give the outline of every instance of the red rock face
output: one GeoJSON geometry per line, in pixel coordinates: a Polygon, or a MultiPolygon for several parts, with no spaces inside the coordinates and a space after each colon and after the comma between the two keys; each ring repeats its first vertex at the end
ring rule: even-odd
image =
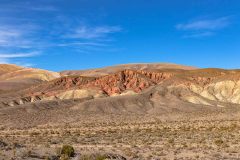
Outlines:
{"type": "Polygon", "coordinates": [[[22,90],[17,93],[10,96],[7,95],[3,98],[8,100],[12,103],[20,104],[24,103],[37,101],[43,99],[47,97],[53,97],[61,93],[69,90],[78,89],[96,89],[100,93],[104,93],[110,96],[116,94],[121,94],[127,90],[131,90],[137,93],[139,93],[148,88],[160,84],[166,86],[183,85],[189,88],[192,84],[196,84],[202,86],[208,85],[214,81],[220,80],[232,79],[230,80],[240,79],[240,71],[228,71],[208,69],[202,70],[187,71],[181,70],[123,70],[109,75],[98,77],[70,76],[65,76],[53,80],[48,82],[44,82],[40,84],[30,88],[22,90]]]}
{"type": "Polygon", "coordinates": [[[82,89],[80,88],[89,89],[98,89],[103,91],[109,95],[115,94],[119,94],[125,91],[126,90],[132,90],[138,93],[145,89],[149,87],[157,84],[164,80],[169,78],[173,76],[174,75],[170,73],[158,72],[145,71],[141,70],[139,71],[129,70],[124,70],[111,75],[109,75],[97,78],[86,77],[76,76],[69,76],[60,78],[52,81],[46,84],[47,83],[45,83],[34,88],[29,92],[33,93],[28,95],[42,95],[40,94],[50,95],[56,91],[61,90],[66,90],[74,88],[77,88],[82,89]]]}
{"type": "Polygon", "coordinates": [[[54,83],[53,85],[56,86],[61,86],[66,89],[67,89],[77,86],[81,86],[86,84],[90,82],[91,81],[95,80],[95,78],[87,77],[64,77],[62,78],[61,78],[55,82],[54,83]]]}
{"type": "Polygon", "coordinates": [[[149,87],[157,84],[166,79],[171,77],[172,75],[168,73],[158,73],[146,71],[141,71],[125,70],[115,74],[102,77],[99,78],[94,81],[87,83],[84,87],[90,88],[95,87],[96,87],[101,89],[109,95],[115,94],[119,94],[125,91],[126,90],[132,90],[138,93],[145,89],[149,87]]]}
{"type": "MultiPolygon", "coordinates": [[[[124,93],[125,91],[130,90],[139,93],[148,88],[159,84],[163,87],[174,86],[181,85],[190,88],[193,84],[198,85],[204,87],[209,84],[215,82],[225,80],[240,80],[240,71],[238,70],[207,69],[190,70],[172,69],[157,69],[135,70],[127,69],[119,71],[103,76],[93,77],[77,76],[65,76],[49,81],[39,82],[38,84],[28,88],[14,92],[2,93],[2,102],[7,105],[19,105],[24,103],[28,103],[38,101],[44,99],[59,98],[58,95],[66,91],[78,89],[84,89],[88,90],[95,89],[94,93],[100,93],[105,96],[107,95],[111,96],[111,95],[124,93]]],[[[66,92],[71,94],[73,92],[66,92]]]]}
{"type": "Polygon", "coordinates": [[[51,91],[62,90],[67,90],[73,88],[79,87],[84,85],[96,79],[94,78],[89,77],[73,76],[67,76],[69,77],[64,77],[56,79],[47,83],[44,83],[35,87],[31,88],[30,91],[35,93],[38,92],[43,92],[47,94],[47,93],[51,91]]]}
{"type": "Polygon", "coordinates": [[[184,75],[185,72],[158,71],[138,70],[124,70],[113,74],[96,78],[91,77],[73,76],[68,76],[59,78],[44,84],[38,86],[30,90],[28,96],[39,96],[43,95],[48,96],[52,96],[57,93],[71,89],[92,89],[101,90],[107,94],[107,95],[120,94],[127,90],[132,90],[137,93],[141,92],[145,89],[158,84],[164,81],[169,82],[173,84],[183,84],[189,87],[193,83],[198,84],[205,85],[211,82],[215,77],[204,76],[200,76],[197,74],[184,75]]]}

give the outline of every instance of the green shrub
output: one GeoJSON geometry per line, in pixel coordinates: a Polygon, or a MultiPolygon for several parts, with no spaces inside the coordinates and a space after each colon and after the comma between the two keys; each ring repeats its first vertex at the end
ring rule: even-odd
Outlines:
{"type": "Polygon", "coordinates": [[[224,142],[223,140],[219,139],[217,140],[215,140],[215,144],[218,146],[222,146],[224,142]]]}
{"type": "Polygon", "coordinates": [[[63,146],[61,150],[61,155],[65,155],[69,157],[73,157],[75,153],[74,148],[72,146],[68,145],[63,145],[63,146]]]}

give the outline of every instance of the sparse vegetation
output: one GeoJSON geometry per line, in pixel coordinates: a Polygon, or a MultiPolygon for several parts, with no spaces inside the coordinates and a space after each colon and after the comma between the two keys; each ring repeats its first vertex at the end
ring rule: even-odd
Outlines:
{"type": "MultiPolygon", "coordinates": [[[[161,121],[131,121],[127,123],[123,123],[119,121],[97,121],[95,120],[90,122],[65,126],[42,126],[21,130],[4,130],[0,131],[0,141],[4,142],[1,149],[0,156],[6,159],[21,157],[36,157],[53,159],[58,157],[62,160],[68,160],[72,157],[77,157],[81,160],[102,160],[110,157],[124,157],[134,159],[168,159],[171,154],[177,159],[185,159],[184,154],[189,152],[188,159],[197,159],[199,158],[210,159],[216,157],[220,159],[224,157],[228,159],[233,159],[239,155],[240,148],[238,144],[240,143],[240,136],[238,131],[240,130],[240,121],[236,120],[219,120],[212,121],[204,120],[176,121],[163,122],[161,121]],[[40,132],[32,137],[33,129],[35,134],[40,132]],[[63,145],[61,144],[73,144],[71,145],[63,145]],[[117,153],[113,155],[107,153],[117,153]]],[[[126,160],[123,158],[120,160],[126,160]]]]}
{"type": "Polygon", "coordinates": [[[221,139],[218,139],[213,142],[218,146],[222,146],[224,143],[225,142],[221,139]]]}
{"type": "Polygon", "coordinates": [[[61,150],[61,157],[73,157],[75,153],[74,148],[72,146],[68,145],[63,145],[62,149],[61,150]]]}
{"type": "Polygon", "coordinates": [[[110,69],[82,71],[78,72],[85,75],[63,76],[56,79],[55,73],[25,68],[18,72],[10,72],[4,76],[0,75],[4,83],[9,83],[4,90],[0,90],[0,159],[34,159],[68,160],[72,159],[83,160],[100,160],[107,159],[130,160],[183,159],[238,159],[240,155],[240,106],[240,89],[240,70],[221,70],[217,69],[183,70],[178,67],[174,69],[156,69],[156,63],[152,66],[144,64],[139,66],[131,65],[130,69],[114,68],[110,69]],[[17,84],[22,89],[17,89],[17,84]],[[88,75],[100,75],[92,77],[88,75]],[[44,73],[39,75],[39,71],[44,73]]]}

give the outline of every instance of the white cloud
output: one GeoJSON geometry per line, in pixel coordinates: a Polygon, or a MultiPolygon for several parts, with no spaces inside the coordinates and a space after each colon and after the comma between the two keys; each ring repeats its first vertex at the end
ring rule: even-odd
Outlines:
{"type": "Polygon", "coordinates": [[[10,53],[11,54],[5,53],[0,53],[0,58],[19,58],[28,57],[32,57],[40,54],[38,53],[40,52],[32,52],[28,53],[12,53],[14,54],[10,53]]]}
{"type": "Polygon", "coordinates": [[[201,32],[188,34],[183,36],[183,38],[196,38],[207,37],[212,36],[216,33],[207,31],[205,32],[201,32]]]}
{"type": "Polygon", "coordinates": [[[37,29],[37,26],[33,25],[8,25],[0,24],[0,47],[6,47],[25,48],[31,48],[32,45],[33,47],[34,39],[34,33],[37,29]]]}
{"type": "Polygon", "coordinates": [[[36,46],[36,42],[33,38],[35,34],[34,33],[37,28],[35,25],[29,25],[31,24],[23,25],[3,24],[1,25],[0,26],[0,50],[1,48],[0,57],[0,63],[16,63],[17,60],[29,57],[32,57],[40,54],[40,52],[29,52],[29,50],[37,50],[36,46]],[[15,51],[22,51],[16,53],[15,51]]]}
{"type": "Polygon", "coordinates": [[[5,4],[1,4],[0,8],[0,12],[5,12],[3,13],[9,12],[13,13],[14,11],[14,13],[31,11],[42,12],[49,12],[58,11],[58,8],[54,6],[45,4],[45,5],[35,3],[33,0],[33,2],[29,1],[29,2],[20,1],[16,1],[16,2],[7,3],[5,4]]]}
{"type": "Polygon", "coordinates": [[[19,37],[21,34],[19,31],[15,30],[8,29],[1,27],[0,28],[0,38],[4,38],[15,37],[19,37]]]}
{"type": "Polygon", "coordinates": [[[62,47],[73,46],[100,46],[98,47],[108,46],[106,44],[93,42],[73,42],[69,43],[61,43],[56,45],[62,47]]]}
{"type": "Polygon", "coordinates": [[[186,23],[177,24],[176,27],[176,29],[183,31],[184,35],[183,34],[183,38],[194,38],[207,37],[215,35],[218,30],[223,29],[227,27],[231,24],[230,19],[230,17],[219,17],[221,18],[209,19],[205,19],[197,20],[186,23]]]}
{"type": "Polygon", "coordinates": [[[229,17],[219,17],[221,18],[211,19],[206,19],[194,21],[186,23],[176,25],[176,28],[180,30],[212,30],[221,29],[226,27],[230,24],[230,20],[229,17]]]}
{"type": "Polygon", "coordinates": [[[103,26],[93,27],[81,26],[77,28],[70,33],[65,35],[66,38],[71,38],[88,39],[95,39],[105,37],[109,34],[119,32],[122,30],[121,27],[117,26],[103,26]]]}
{"type": "Polygon", "coordinates": [[[12,60],[18,58],[23,58],[36,56],[40,54],[39,52],[31,52],[27,53],[0,53],[0,64],[16,63],[16,62],[12,60]]]}
{"type": "MultiPolygon", "coordinates": [[[[84,17],[64,16],[64,11],[58,16],[61,10],[56,3],[54,6],[49,0],[44,0],[45,2],[25,1],[10,2],[2,3],[0,7],[0,63],[16,63],[20,61],[23,63],[27,62],[28,57],[36,56],[37,54],[28,52],[33,51],[39,51],[42,53],[47,53],[52,52],[60,54],[62,49],[66,49],[70,52],[83,51],[90,53],[95,50],[100,50],[112,47],[110,40],[114,39],[113,34],[122,31],[121,26],[101,25],[89,25],[88,21],[83,22],[84,17]],[[65,17],[62,21],[59,17],[65,17]],[[51,15],[47,13],[51,11],[51,15]]],[[[29,60],[36,60],[28,58],[29,60]]]]}
{"type": "Polygon", "coordinates": [[[8,26],[1,26],[0,29],[0,46],[3,46],[11,44],[12,41],[20,37],[22,34],[21,32],[15,29],[13,29],[8,26]]]}

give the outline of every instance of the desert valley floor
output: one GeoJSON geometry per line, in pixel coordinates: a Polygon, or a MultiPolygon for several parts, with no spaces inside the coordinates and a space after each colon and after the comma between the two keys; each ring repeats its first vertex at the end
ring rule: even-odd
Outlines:
{"type": "Polygon", "coordinates": [[[65,123],[61,125],[40,125],[36,127],[21,129],[17,129],[1,128],[0,136],[1,142],[1,159],[57,159],[63,144],[70,144],[74,147],[76,154],[74,159],[99,159],[102,157],[116,159],[239,159],[240,141],[240,133],[239,135],[240,126],[239,119],[234,119],[214,118],[208,117],[197,119],[174,120],[170,121],[163,120],[156,118],[146,118],[146,120],[141,117],[106,117],[102,116],[101,120],[94,120],[94,114],[88,118],[83,118],[82,122],[72,123],[65,123]]]}
{"type": "Polygon", "coordinates": [[[169,64],[130,64],[91,70],[54,72],[39,69],[27,68],[11,65],[0,65],[0,160],[19,160],[24,159],[37,160],[41,159],[58,160],[65,160],[69,159],[78,160],[102,160],[106,159],[125,160],[131,160],[190,159],[211,159],[215,160],[224,159],[240,159],[240,70],[208,69],[199,69],[192,67],[169,64]],[[66,156],[63,149],[66,145],[74,148],[74,154],[66,156]]]}

